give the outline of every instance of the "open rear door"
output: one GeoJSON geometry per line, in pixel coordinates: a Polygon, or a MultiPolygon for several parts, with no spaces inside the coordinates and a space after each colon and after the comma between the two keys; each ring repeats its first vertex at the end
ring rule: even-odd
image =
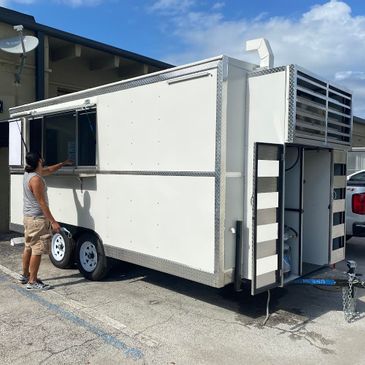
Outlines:
{"type": "Polygon", "coordinates": [[[282,285],[282,263],[283,241],[283,175],[284,171],[283,160],[284,146],[282,145],[257,143],[255,147],[255,174],[254,178],[255,184],[254,192],[253,237],[253,273],[251,291],[252,295],[259,293],[278,286],[282,285]]]}
{"type": "Polygon", "coordinates": [[[333,264],[342,260],[345,258],[345,245],[346,241],[345,236],[346,233],[345,228],[345,213],[346,191],[346,173],[347,153],[343,151],[333,150],[332,153],[332,180],[331,187],[332,197],[330,213],[330,264],[333,264]]]}

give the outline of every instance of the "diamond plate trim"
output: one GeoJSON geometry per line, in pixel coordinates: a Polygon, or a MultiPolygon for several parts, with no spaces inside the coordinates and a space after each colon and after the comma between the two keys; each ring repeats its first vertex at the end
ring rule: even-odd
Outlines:
{"type": "Polygon", "coordinates": [[[279,67],[270,68],[266,69],[262,69],[257,71],[253,71],[248,74],[248,76],[249,78],[254,77],[261,76],[278,72],[286,71],[285,70],[287,66],[281,66],[279,67]]]}
{"type": "Polygon", "coordinates": [[[224,78],[224,68],[225,60],[219,63],[217,70],[217,93],[216,116],[216,142],[215,181],[215,259],[214,270],[220,285],[223,286],[224,279],[223,266],[224,259],[223,240],[221,237],[221,201],[224,197],[222,190],[224,182],[222,180],[222,140],[222,121],[223,123],[222,112],[223,84],[224,78]]]}
{"type": "Polygon", "coordinates": [[[109,257],[129,262],[173,275],[217,288],[224,286],[219,284],[218,275],[198,270],[176,262],[140,253],[104,244],[105,254],[109,257]]]}
{"type": "Polygon", "coordinates": [[[297,82],[296,73],[296,69],[294,65],[289,65],[288,69],[289,75],[289,80],[288,103],[288,142],[289,142],[293,143],[295,135],[296,119],[296,90],[297,82]]]}
{"type": "MultiPolygon", "coordinates": [[[[97,175],[130,175],[153,176],[180,176],[203,177],[216,177],[216,173],[207,171],[128,171],[110,170],[74,169],[69,170],[65,170],[54,173],[55,176],[74,176],[82,174],[89,175],[89,177],[94,177],[97,175]]],[[[10,171],[11,174],[24,174],[24,168],[11,168],[10,171]]]]}
{"type": "Polygon", "coordinates": [[[251,232],[250,231],[251,239],[251,293],[253,296],[254,292],[254,284],[253,284],[255,280],[255,268],[256,264],[255,259],[255,249],[254,251],[255,243],[255,236],[254,232],[255,228],[253,223],[256,215],[256,177],[257,173],[256,162],[257,157],[256,144],[254,144],[253,149],[253,159],[252,178],[253,176],[252,183],[252,195],[250,201],[252,213],[252,217],[251,232]]]}
{"type": "Polygon", "coordinates": [[[96,174],[109,175],[133,175],[156,176],[181,176],[202,177],[215,177],[216,173],[215,172],[193,171],[125,171],[105,170],[95,171],[96,174]]]}
{"type": "Polygon", "coordinates": [[[158,82],[165,81],[178,77],[193,74],[197,72],[214,69],[221,63],[221,59],[215,59],[202,64],[187,66],[182,69],[171,69],[160,72],[157,74],[154,73],[137,79],[126,80],[75,93],[63,96],[45,100],[21,106],[10,108],[10,114],[16,114],[39,108],[42,108],[54,105],[97,96],[128,89],[143,85],[146,85],[158,82]]]}

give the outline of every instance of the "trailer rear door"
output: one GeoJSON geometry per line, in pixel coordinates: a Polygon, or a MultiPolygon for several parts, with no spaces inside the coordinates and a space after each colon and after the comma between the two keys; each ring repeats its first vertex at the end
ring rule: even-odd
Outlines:
{"type": "Polygon", "coordinates": [[[346,241],[345,236],[346,232],[345,227],[345,213],[346,191],[346,173],[347,153],[343,151],[333,150],[332,153],[332,182],[331,186],[332,196],[330,214],[330,222],[333,222],[330,225],[330,264],[333,264],[342,260],[345,258],[345,245],[346,241]]]}
{"type": "Polygon", "coordinates": [[[253,208],[254,212],[253,217],[253,271],[251,291],[253,295],[281,285],[282,285],[282,273],[283,233],[283,179],[284,167],[283,161],[284,145],[257,143],[255,146],[255,161],[253,208]]]}

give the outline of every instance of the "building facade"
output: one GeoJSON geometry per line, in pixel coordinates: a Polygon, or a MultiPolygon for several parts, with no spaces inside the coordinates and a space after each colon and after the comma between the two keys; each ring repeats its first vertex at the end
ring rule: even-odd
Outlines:
{"type": "Polygon", "coordinates": [[[20,64],[20,56],[0,51],[0,192],[0,231],[8,230],[9,204],[8,142],[8,123],[4,122],[9,118],[8,110],[12,107],[89,88],[165,69],[173,66],[166,63],[69,33],[37,23],[33,16],[28,15],[0,7],[0,39],[12,38],[17,36],[17,32],[12,28],[16,25],[24,25],[24,35],[31,35],[38,38],[39,44],[35,50],[27,53],[25,64],[21,74],[20,83],[15,83],[15,76],[20,64]]]}

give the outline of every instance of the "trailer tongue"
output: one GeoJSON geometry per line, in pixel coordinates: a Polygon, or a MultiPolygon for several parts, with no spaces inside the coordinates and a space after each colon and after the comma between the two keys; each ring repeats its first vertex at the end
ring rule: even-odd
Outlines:
{"type": "Polygon", "coordinates": [[[359,316],[359,314],[356,310],[357,288],[365,289],[365,281],[361,279],[362,274],[356,273],[357,263],[352,260],[347,260],[348,271],[346,272],[341,271],[327,267],[295,280],[290,284],[297,285],[328,286],[329,287],[342,287],[343,312],[347,322],[351,322],[359,316]]]}

